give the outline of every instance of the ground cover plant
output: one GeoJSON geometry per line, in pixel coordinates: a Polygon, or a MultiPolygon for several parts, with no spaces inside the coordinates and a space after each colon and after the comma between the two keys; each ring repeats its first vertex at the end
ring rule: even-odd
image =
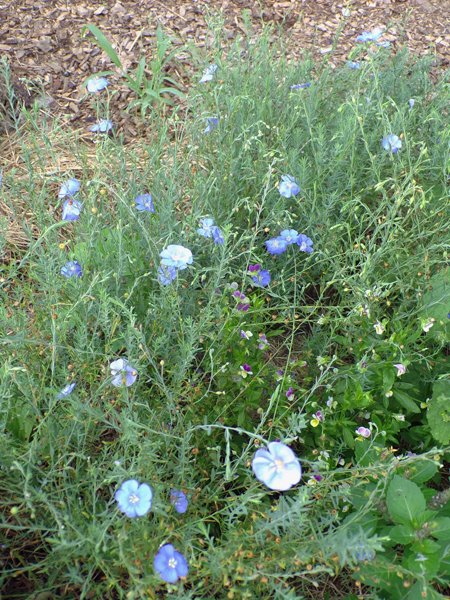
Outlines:
{"type": "Polygon", "coordinates": [[[107,111],[114,98],[114,84],[101,74],[87,82],[86,97],[98,119],[86,142],[58,121],[46,120],[37,110],[27,112],[18,134],[22,161],[4,168],[0,202],[26,216],[21,228],[29,243],[16,247],[7,235],[8,217],[2,218],[1,337],[1,476],[3,587],[6,598],[353,598],[394,599],[444,598],[449,586],[450,546],[448,339],[449,328],[448,241],[448,89],[444,78],[434,83],[429,76],[431,61],[392,52],[378,32],[366,32],[340,69],[305,61],[289,64],[265,34],[255,42],[246,36],[224,52],[218,42],[198,64],[198,77],[182,101],[167,112],[157,89],[153,106],[147,94],[136,95],[133,106],[148,120],[149,138],[125,147],[107,111]]]}

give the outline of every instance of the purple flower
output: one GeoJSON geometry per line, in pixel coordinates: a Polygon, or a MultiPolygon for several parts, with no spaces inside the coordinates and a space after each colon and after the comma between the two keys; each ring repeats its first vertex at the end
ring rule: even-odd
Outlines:
{"type": "Polygon", "coordinates": [[[290,90],[292,91],[296,90],[309,88],[311,86],[311,82],[304,82],[306,83],[299,84],[295,84],[290,86],[290,90]]]}
{"type": "Polygon", "coordinates": [[[279,185],[279,192],[282,196],[286,198],[290,198],[297,195],[300,191],[300,187],[296,179],[290,175],[284,175],[281,177],[281,181],[279,185]]]}
{"type": "Polygon", "coordinates": [[[280,237],[276,237],[268,240],[265,242],[266,248],[269,253],[273,255],[277,255],[281,254],[285,252],[288,246],[288,244],[284,238],[280,237]]]}
{"type": "Polygon", "coordinates": [[[249,364],[245,363],[242,365],[242,369],[248,373],[252,374],[252,369],[249,364]]]}
{"type": "Polygon", "coordinates": [[[261,350],[265,350],[269,345],[268,339],[267,338],[265,334],[261,333],[260,333],[258,337],[259,337],[259,341],[258,348],[261,350]]]}
{"type": "Polygon", "coordinates": [[[71,394],[73,390],[76,386],[76,382],[71,382],[62,389],[57,395],[57,399],[61,399],[66,397],[71,394]]]}
{"type": "Polygon", "coordinates": [[[60,199],[68,197],[71,198],[80,190],[80,181],[75,178],[71,178],[64,182],[61,186],[58,196],[60,199]]]}
{"type": "Polygon", "coordinates": [[[135,381],[137,377],[138,373],[134,367],[130,365],[126,359],[120,358],[110,364],[111,375],[112,377],[111,383],[116,387],[120,387],[124,386],[128,387],[132,385],[135,381]]]}
{"type": "Polygon", "coordinates": [[[347,61],[347,63],[346,63],[349,68],[355,70],[360,69],[361,65],[362,64],[358,61],[347,61]]]}
{"type": "Polygon", "coordinates": [[[165,544],[160,548],[155,556],[153,564],[156,571],[164,581],[172,584],[176,583],[179,579],[187,576],[188,572],[188,564],[184,556],[176,550],[172,544],[165,544]]]}
{"type": "Polygon", "coordinates": [[[245,294],[238,290],[235,290],[232,295],[235,299],[236,298],[243,300],[247,298],[246,297],[245,294]]]}
{"type": "Polygon", "coordinates": [[[186,513],[188,506],[188,500],[186,495],[183,491],[175,489],[170,489],[170,503],[174,506],[176,511],[180,514],[186,513]]]}
{"type": "Polygon", "coordinates": [[[240,330],[240,337],[244,339],[249,340],[253,335],[251,331],[247,330],[248,331],[240,330]]]}
{"type": "Polygon", "coordinates": [[[62,267],[60,272],[64,277],[69,278],[76,277],[78,278],[82,276],[82,269],[79,263],[75,260],[76,261],[69,261],[62,267]]]}
{"type": "Polygon", "coordinates": [[[249,265],[248,267],[248,271],[251,272],[256,272],[260,271],[261,267],[261,265],[259,264],[255,264],[253,265],[249,265]]]}
{"type": "Polygon", "coordinates": [[[313,243],[311,239],[305,235],[301,233],[298,237],[296,242],[299,247],[300,250],[307,253],[312,253],[313,251],[313,243]]]}
{"type": "Polygon", "coordinates": [[[252,463],[252,468],[256,478],[272,490],[281,491],[286,491],[299,482],[301,478],[301,465],[294,453],[289,447],[280,442],[272,442],[268,444],[267,449],[258,449],[255,454],[252,463]]]}
{"type": "Polygon", "coordinates": [[[269,271],[267,270],[261,270],[255,275],[251,277],[253,284],[257,287],[267,287],[269,284],[271,280],[271,276],[269,271]]]}
{"type": "Polygon", "coordinates": [[[323,411],[318,410],[317,412],[313,414],[313,418],[320,422],[323,422],[324,420],[324,416],[322,412],[323,411]]]}
{"type": "Polygon", "coordinates": [[[158,281],[164,286],[171,285],[169,284],[177,278],[178,269],[172,266],[160,265],[157,270],[158,276],[158,281]]]}
{"type": "Polygon", "coordinates": [[[96,133],[106,133],[112,130],[113,126],[112,121],[107,119],[103,119],[98,122],[89,128],[91,132],[96,133]]]}
{"type": "Polygon", "coordinates": [[[236,305],[236,309],[239,311],[245,312],[249,310],[250,306],[250,303],[239,303],[236,305]]]}
{"type": "Polygon", "coordinates": [[[78,201],[74,199],[70,198],[65,200],[63,204],[62,216],[62,220],[70,221],[74,221],[78,220],[81,212],[82,204],[78,201]]]}
{"type": "Polygon", "coordinates": [[[394,134],[389,134],[382,139],[382,146],[384,150],[389,151],[395,154],[400,150],[402,146],[402,142],[398,136],[394,134]]]}
{"type": "Polygon", "coordinates": [[[219,245],[223,245],[224,243],[224,238],[222,232],[218,226],[214,226],[212,229],[212,237],[215,244],[219,245]]]}
{"type": "Polygon", "coordinates": [[[108,80],[104,77],[92,77],[87,81],[86,86],[88,92],[92,93],[96,93],[106,88],[109,84],[108,80]]]}
{"type": "Polygon", "coordinates": [[[286,397],[290,400],[294,399],[294,391],[292,387],[289,387],[287,391],[286,392],[286,397]]]}
{"type": "Polygon", "coordinates": [[[154,213],[155,211],[154,205],[152,199],[152,194],[146,193],[137,196],[135,200],[135,206],[138,211],[145,211],[149,212],[154,213]]]}
{"type": "Polygon", "coordinates": [[[313,475],[314,479],[318,482],[320,482],[322,480],[322,476],[320,474],[317,474],[313,475]]]}
{"type": "Polygon", "coordinates": [[[284,239],[287,243],[288,245],[292,244],[296,242],[299,235],[297,231],[292,229],[287,229],[289,230],[284,230],[280,233],[280,237],[284,239]]]}
{"type": "Polygon", "coordinates": [[[118,504],[119,510],[131,518],[144,516],[151,508],[153,492],[150,486],[145,483],[140,484],[137,480],[132,479],[124,482],[116,492],[114,497],[118,504]]]}
{"type": "Polygon", "coordinates": [[[400,376],[406,373],[406,367],[405,365],[401,363],[396,363],[398,364],[394,364],[394,366],[397,370],[397,376],[400,376]]]}
{"type": "Polygon", "coordinates": [[[365,438],[369,438],[371,436],[371,432],[368,428],[360,426],[355,431],[356,434],[365,438]]]}
{"type": "Polygon", "coordinates": [[[206,128],[205,128],[203,133],[205,134],[209,134],[210,133],[218,127],[219,122],[219,118],[217,117],[208,117],[206,120],[207,124],[206,128]]]}

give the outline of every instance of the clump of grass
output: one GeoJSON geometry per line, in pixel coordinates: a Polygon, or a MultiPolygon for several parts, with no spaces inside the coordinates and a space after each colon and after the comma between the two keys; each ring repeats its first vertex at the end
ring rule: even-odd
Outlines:
{"type": "MultiPolygon", "coordinates": [[[[48,592],[56,597],[105,598],[157,597],[166,587],[151,566],[159,545],[171,542],[190,562],[189,578],[168,589],[174,598],[317,598],[317,588],[344,569],[355,570],[360,550],[381,554],[388,548],[381,532],[351,524],[369,521],[385,499],[387,483],[399,469],[414,469],[419,459],[433,465],[443,459],[426,419],[426,402],[437,379],[444,377],[446,322],[436,319],[428,336],[422,298],[433,276],[444,276],[448,245],[447,180],[448,138],[445,85],[428,80],[429,61],[383,51],[367,57],[360,71],[302,62],[288,65],[264,34],[254,45],[241,42],[212,59],[221,64],[214,80],[206,85],[193,83],[185,106],[164,119],[154,116],[155,141],[123,146],[118,135],[99,137],[89,146],[56,123],[38,124],[32,112],[22,134],[22,169],[6,170],[1,202],[24,202],[38,233],[4,265],[2,279],[3,360],[0,365],[3,547],[8,562],[2,578],[8,597],[27,597],[34,592],[48,592]],[[255,449],[278,438],[293,448],[303,464],[303,483],[285,494],[272,493],[254,479],[250,466],[255,449]],[[113,494],[123,481],[133,478],[150,484],[154,494],[152,510],[147,516],[133,521],[118,513],[113,494]],[[161,251],[171,243],[190,248],[195,260],[171,285],[162,286],[156,277],[161,251]],[[77,222],[61,222],[60,183],[74,175],[81,181],[82,214],[77,222]],[[268,255],[264,241],[292,228],[314,240],[314,251],[310,255],[293,246],[280,256],[268,255]],[[132,387],[112,387],[108,364],[125,356],[139,374],[132,387]],[[212,216],[226,238],[223,246],[197,234],[200,219],[212,216]],[[271,272],[271,284],[265,289],[253,287],[247,266],[257,263],[271,272]],[[298,179],[301,193],[289,199],[279,196],[278,181],[287,173],[298,179]],[[169,501],[170,488],[184,489],[191,503],[183,516],[175,512],[169,501]],[[151,191],[156,213],[135,211],[134,197],[151,191]],[[382,150],[381,139],[391,133],[401,137],[402,148],[396,155],[382,150]],[[68,260],[78,260],[83,276],[66,280],[59,272],[68,260]],[[249,310],[237,310],[236,288],[248,297],[249,310]],[[58,399],[57,393],[70,381],[78,384],[71,394],[58,399]],[[207,117],[218,117],[218,127],[205,135],[207,117]],[[394,362],[408,367],[403,380],[396,376],[394,362]],[[355,436],[356,427],[368,427],[370,439],[355,436]],[[292,91],[289,86],[307,82],[312,86],[292,91]],[[364,491],[365,503],[353,499],[364,491]]],[[[358,590],[347,577],[345,595],[358,590]]],[[[440,481],[436,466],[432,474],[436,486],[440,481]]]]}

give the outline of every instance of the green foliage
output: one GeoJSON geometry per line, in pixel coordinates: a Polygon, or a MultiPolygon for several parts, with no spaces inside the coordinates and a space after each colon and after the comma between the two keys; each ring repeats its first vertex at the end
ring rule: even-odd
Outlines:
{"type": "MultiPolygon", "coordinates": [[[[445,479],[448,358],[444,341],[446,292],[447,181],[446,86],[429,78],[429,60],[414,60],[403,52],[366,53],[361,71],[304,61],[288,62],[268,31],[256,43],[245,37],[224,50],[217,38],[214,56],[199,57],[202,63],[216,62],[221,68],[213,82],[190,89],[183,107],[166,116],[154,110],[151,136],[124,147],[119,136],[100,136],[88,148],[59,121],[49,123],[31,111],[20,133],[21,167],[6,167],[0,197],[11,205],[22,202],[33,219],[29,245],[2,264],[0,315],[0,402],[1,523],[6,559],[2,582],[5,598],[51,592],[57,598],[257,598],[311,598],[320,587],[331,599],[337,575],[349,591],[355,589],[351,577],[364,583],[373,598],[437,597],[449,584],[449,500],[445,479]],[[284,494],[272,492],[256,480],[250,467],[255,450],[278,438],[290,446],[302,460],[302,483],[284,494]],[[151,513],[137,521],[118,513],[113,492],[131,477],[151,484],[155,495],[151,513]],[[160,545],[169,542],[186,555],[190,565],[188,579],[167,587],[150,565],[160,545]],[[195,260],[171,285],[161,286],[156,275],[161,251],[171,243],[190,248],[195,260]],[[61,204],[57,197],[60,182],[74,175],[81,180],[82,213],[78,222],[60,222],[61,204]],[[291,245],[283,255],[269,256],[263,242],[292,227],[314,240],[312,255],[291,245]],[[140,374],[128,389],[111,386],[109,363],[125,356],[140,374]],[[212,216],[225,235],[221,246],[196,233],[201,218],[212,216]],[[302,191],[291,199],[281,197],[277,186],[283,173],[297,177],[302,191]],[[190,500],[188,511],[180,516],[168,501],[171,487],[185,490],[190,500]],[[247,266],[257,263],[272,273],[268,288],[254,286],[247,266]],[[402,136],[402,151],[393,156],[382,149],[381,138],[391,132],[402,136]],[[68,260],[80,261],[84,276],[65,280],[59,271],[68,260]],[[150,191],[156,213],[136,212],[134,198],[150,191]],[[74,171],[55,170],[62,150],[70,156],[74,171]],[[219,116],[218,128],[204,135],[206,117],[219,116]],[[58,392],[69,382],[78,383],[70,395],[58,399],[58,392]],[[249,300],[244,311],[233,292],[239,289],[249,300]],[[289,86],[311,80],[311,87],[292,91],[289,86]],[[427,333],[423,323],[436,319],[427,333]]],[[[97,28],[87,27],[134,93],[142,113],[166,100],[166,70],[173,48],[161,31],[149,69],[143,58],[133,71],[125,71],[114,48],[97,28]]]]}
{"type": "MultiPolygon", "coordinates": [[[[180,49],[171,49],[172,43],[170,39],[163,31],[159,25],[156,30],[156,44],[154,50],[154,57],[147,66],[147,58],[143,55],[134,70],[127,70],[123,65],[117,53],[107,38],[97,26],[90,24],[84,27],[83,32],[89,31],[92,35],[96,44],[105,52],[111,61],[119,69],[119,74],[136,97],[129,105],[129,110],[137,108],[143,118],[150,111],[162,104],[173,105],[172,97],[184,98],[184,93],[179,89],[179,84],[171,77],[167,75],[166,69],[180,49]]],[[[102,74],[109,74],[109,71],[102,74]]]]}

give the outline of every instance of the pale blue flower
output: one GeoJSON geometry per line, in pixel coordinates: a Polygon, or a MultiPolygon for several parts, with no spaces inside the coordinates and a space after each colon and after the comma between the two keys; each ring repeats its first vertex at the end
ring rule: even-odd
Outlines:
{"type": "Polygon", "coordinates": [[[221,230],[218,226],[214,226],[212,229],[212,237],[215,244],[219,245],[223,245],[224,243],[224,239],[223,234],[221,230]]]}
{"type": "Polygon", "coordinates": [[[296,242],[300,250],[307,253],[312,253],[313,251],[313,243],[311,239],[305,235],[304,234],[300,234],[297,239],[296,242]]]}
{"type": "Polygon", "coordinates": [[[162,579],[168,583],[174,584],[181,578],[186,577],[188,573],[188,564],[186,559],[180,552],[176,551],[172,544],[165,544],[160,548],[155,556],[153,564],[155,571],[159,574],[162,579]]]}
{"type": "Polygon", "coordinates": [[[201,83],[205,83],[211,81],[214,77],[218,69],[218,65],[216,64],[210,64],[204,71],[202,77],[199,82],[201,83]]]}
{"type": "Polygon", "coordinates": [[[78,220],[81,212],[82,204],[78,201],[74,199],[67,199],[63,204],[62,216],[62,220],[70,221],[74,221],[78,220]]]}
{"type": "Polygon", "coordinates": [[[375,29],[369,32],[366,31],[361,34],[357,36],[356,41],[365,43],[366,42],[372,42],[377,41],[382,34],[383,33],[381,29],[375,29]]]}
{"type": "Polygon", "coordinates": [[[286,241],[288,245],[292,244],[296,242],[299,235],[297,231],[292,229],[287,229],[289,230],[285,230],[281,231],[280,236],[282,238],[286,241]]]}
{"type": "Polygon", "coordinates": [[[160,253],[161,261],[161,265],[167,266],[174,267],[180,270],[186,269],[189,264],[192,264],[193,260],[192,252],[188,249],[180,245],[170,245],[160,253]]]}
{"type": "Polygon", "coordinates": [[[66,197],[71,198],[80,190],[80,181],[75,178],[71,178],[64,182],[61,186],[58,196],[61,199],[66,197]]]}
{"type": "Polygon", "coordinates": [[[146,193],[137,196],[135,200],[136,210],[141,211],[145,211],[149,212],[154,213],[155,211],[154,205],[152,199],[152,194],[146,193]]]}
{"type": "Polygon", "coordinates": [[[170,491],[170,501],[171,503],[179,514],[182,514],[186,512],[188,507],[188,500],[186,494],[182,490],[172,489],[170,491]]]}
{"type": "Polygon", "coordinates": [[[268,444],[267,449],[262,448],[257,450],[252,461],[252,468],[256,478],[272,490],[281,491],[285,491],[289,489],[300,481],[302,472],[300,463],[292,450],[286,445],[280,442],[272,442],[268,444]]]}
{"type": "Polygon", "coordinates": [[[164,286],[170,285],[170,283],[176,279],[178,271],[176,267],[161,265],[158,268],[158,281],[164,286]]]}
{"type": "Polygon", "coordinates": [[[213,229],[215,225],[214,219],[210,218],[205,218],[200,220],[200,226],[197,230],[197,233],[202,236],[207,238],[211,238],[213,234],[213,229]]]}
{"type": "Polygon", "coordinates": [[[203,133],[205,134],[209,134],[210,133],[218,127],[219,122],[219,118],[217,117],[208,117],[206,120],[207,124],[206,128],[205,128],[203,133]]]}
{"type": "Polygon", "coordinates": [[[134,367],[130,365],[126,359],[121,358],[114,361],[110,364],[111,376],[112,378],[111,383],[116,387],[120,387],[124,386],[128,387],[132,385],[136,380],[138,373],[134,367]]]}
{"type": "Polygon", "coordinates": [[[113,126],[112,121],[107,119],[103,119],[98,122],[92,126],[90,127],[90,131],[96,133],[106,133],[112,130],[113,126]]]}
{"type": "Polygon", "coordinates": [[[361,63],[358,61],[347,61],[347,66],[351,69],[356,70],[361,68],[361,63]]]}
{"type": "Polygon", "coordinates": [[[109,84],[108,80],[104,77],[92,77],[87,81],[86,86],[88,92],[91,93],[96,93],[106,88],[109,84]]]}
{"type": "Polygon", "coordinates": [[[62,267],[60,272],[64,277],[69,278],[75,277],[79,278],[83,275],[81,265],[76,261],[69,261],[62,267]]]}
{"type": "Polygon", "coordinates": [[[415,104],[415,99],[409,99],[408,103],[410,111],[411,110],[412,110],[415,104]]]}
{"type": "Polygon", "coordinates": [[[251,278],[253,282],[253,284],[257,287],[267,287],[269,284],[271,280],[271,276],[269,271],[262,269],[264,270],[260,270],[257,274],[252,276],[251,278]]]}
{"type": "Polygon", "coordinates": [[[62,389],[57,395],[57,399],[61,399],[66,397],[71,394],[74,389],[76,386],[76,382],[71,382],[62,389]]]}
{"type": "Polygon", "coordinates": [[[281,181],[279,185],[279,192],[282,196],[286,198],[290,198],[297,195],[300,191],[300,187],[296,179],[290,175],[284,175],[281,177],[281,181]]]}
{"type": "Polygon", "coordinates": [[[394,134],[389,134],[382,139],[382,146],[384,150],[392,152],[394,154],[396,154],[402,146],[402,142],[398,136],[394,134]]]}
{"type": "Polygon", "coordinates": [[[385,48],[389,48],[391,44],[389,41],[381,41],[383,42],[378,42],[375,44],[379,47],[385,48]]]}
{"type": "Polygon", "coordinates": [[[269,253],[273,255],[277,255],[281,254],[285,252],[288,246],[288,242],[284,238],[280,237],[276,237],[268,240],[265,242],[266,248],[269,253]]]}
{"type": "Polygon", "coordinates": [[[148,513],[151,507],[153,494],[150,486],[145,483],[140,484],[137,480],[132,479],[124,482],[116,492],[114,497],[118,504],[119,510],[131,518],[140,517],[148,513]]]}

